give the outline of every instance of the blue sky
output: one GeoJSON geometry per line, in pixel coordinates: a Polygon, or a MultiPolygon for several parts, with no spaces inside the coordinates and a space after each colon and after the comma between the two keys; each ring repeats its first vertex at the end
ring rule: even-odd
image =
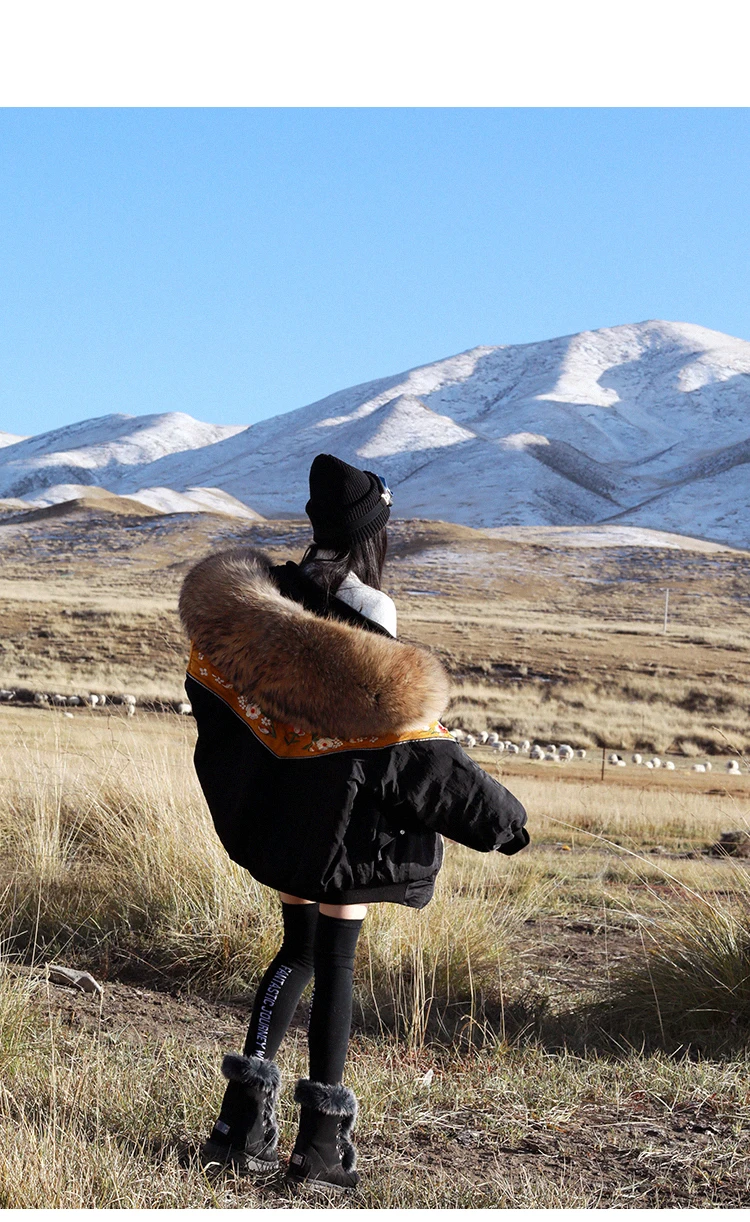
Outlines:
{"type": "Polygon", "coordinates": [[[349,385],[435,360],[478,344],[522,343],[587,329],[657,317],[697,323],[750,339],[750,110],[705,109],[107,110],[0,110],[0,429],[25,435],[108,412],[142,413],[181,410],[217,423],[246,423],[302,405],[349,385]]]}

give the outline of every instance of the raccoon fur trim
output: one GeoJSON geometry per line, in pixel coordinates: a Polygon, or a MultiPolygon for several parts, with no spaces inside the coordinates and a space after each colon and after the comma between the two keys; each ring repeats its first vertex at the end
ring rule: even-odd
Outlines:
{"type": "Polygon", "coordinates": [[[271,561],[256,549],[238,548],[213,554],[198,563],[185,577],[179,601],[180,617],[191,639],[242,695],[255,699],[267,715],[308,732],[347,740],[402,732],[435,722],[446,707],[450,688],[444,668],[428,651],[372,633],[350,624],[313,614],[278,591],[270,574],[271,561]]]}
{"type": "Polygon", "coordinates": [[[300,1078],[295,1085],[294,1100],[302,1106],[327,1115],[336,1115],[344,1117],[351,1117],[352,1121],[356,1118],[358,1107],[357,1099],[352,1090],[340,1084],[328,1084],[300,1078]]]}
{"type": "Polygon", "coordinates": [[[235,1081],[261,1090],[270,1095],[277,1095],[281,1085],[281,1075],[278,1066],[272,1061],[264,1061],[256,1057],[250,1057],[232,1053],[224,1056],[221,1067],[222,1074],[229,1081],[235,1081]]]}

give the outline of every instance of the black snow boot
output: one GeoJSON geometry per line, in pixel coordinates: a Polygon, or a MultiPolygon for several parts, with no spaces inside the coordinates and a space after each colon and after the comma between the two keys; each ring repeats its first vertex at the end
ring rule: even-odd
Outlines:
{"type": "Polygon", "coordinates": [[[299,1079],[295,1089],[294,1100],[301,1104],[300,1127],[287,1175],[287,1182],[291,1185],[319,1188],[330,1188],[338,1192],[355,1189],[360,1180],[355,1170],[356,1152],[350,1138],[357,1114],[357,1099],[351,1090],[342,1085],[334,1085],[299,1079]]]}
{"type": "Polygon", "coordinates": [[[281,1083],[280,1071],[275,1062],[229,1053],[223,1059],[221,1070],[228,1082],[219,1116],[207,1141],[201,1149],[201,1162],[204,1167],[214,1164],[228,1165],[239,1174],[274,1172],[278,1167],[277,1147],[278,1131],[275,1109],[281,1083]]]}

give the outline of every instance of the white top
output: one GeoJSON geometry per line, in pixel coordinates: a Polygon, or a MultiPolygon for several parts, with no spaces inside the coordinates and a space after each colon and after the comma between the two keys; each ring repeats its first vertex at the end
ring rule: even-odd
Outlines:
{"type": "Polygon", "coordinates": [[[354,573],[350,572],[339,587],[335,596],[369,619],[380,624],[393,636],[397,636],[397,611],[394,603],[388,595],[363,583],[354,573]]]}
{"type": "MultiPolygon", "coordinates": [[[[354,573],[349,572],[336,592],[336,597],[367,618],[381,625],[393,636],[397,637],[397,614],[395,604],[386,594],[363,583],[354,573]]],[[[325,558],[326,553],[322,551],[319,554],[320,558],[325,558]]]]}

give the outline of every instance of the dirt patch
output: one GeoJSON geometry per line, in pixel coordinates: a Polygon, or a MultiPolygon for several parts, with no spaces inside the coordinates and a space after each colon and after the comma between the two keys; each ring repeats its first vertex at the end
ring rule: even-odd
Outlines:
{"type": "MultiPolygon", "coordinates": [[[[500,1136],[478,1130],[474,1114],[457,1111],[436,1119],[434,1126],[418,1126],[409,1133],[410,1163],[425,1173],[440,1171],[491,1187],[493,1180],[516,1183],[521,1197],[531,1177],[551,1181],[573,1194],[585,1192],[589,1206],[678,1207],[722,1206],[739,1207],[747,1203],[750,1180],[750,1117],[724,1114],[718,1105],[706,1100],[686,1100],[668,1108],[638,1091],[618,1109],[592,1105],[577,1110],[569,1117],[556,1123],[528,1121],[520,1138],[509,1144],[500,1136]]],[[[396,1146],[393,1153],[404,1159],[407,1149],[396,1146]]]]}
{"type": "Polygon", "coordinates": [[[618,967],[627,959],[640,953],[641,945],[637,931],[599,921],[575,920],[564,918],[547,917],[525,921],[528,937],[519,942],[518,950],[524,955],[525,979],[540,990],[564,1003],[575,993],[582,993],[605,981],[611,969],[618,967]]]}
{"type": "Polygon", "coordinates": [[[94,1034],[102,1032],[138,1043],[157,1042],[173,1037],[199,1045],[212,1046],[217,1043],[225,1044],[228,1051],[240,1048],[243,1043],[251,1006],[249,1001],[215,1003],[199,997],[188,997],[117,982],[105,982],[101,997],[87,994],[69,987],[48,983],[39,972],[19,967],[12,969],[29,981],[34,1009],[59,1016],[64,1027],[94,1034]]]}

